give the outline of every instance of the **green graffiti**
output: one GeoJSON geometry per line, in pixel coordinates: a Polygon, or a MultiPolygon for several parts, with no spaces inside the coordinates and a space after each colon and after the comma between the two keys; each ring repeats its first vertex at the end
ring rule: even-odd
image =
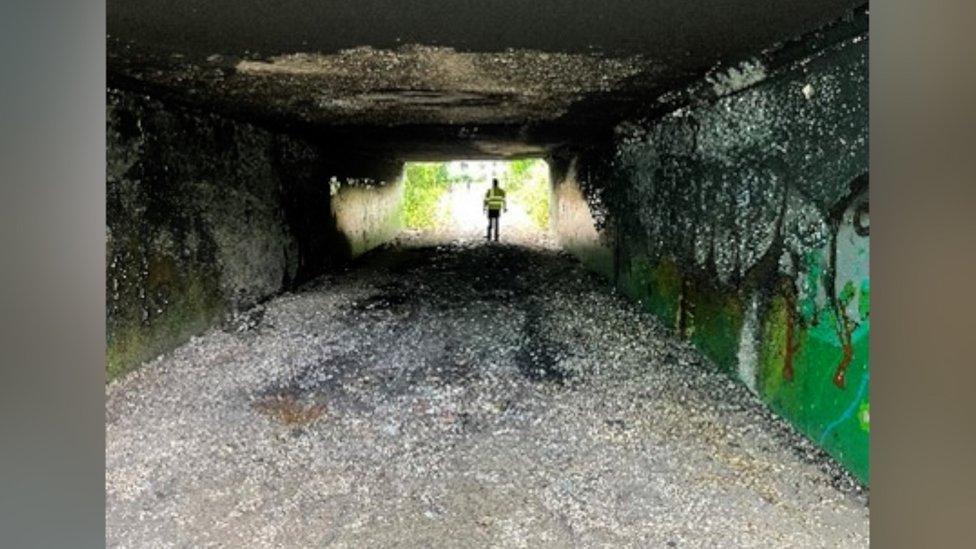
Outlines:
{"type": "Polygon", "coordinates": [[[861,285],[858,306],[858,312],[862,322],[868,318],[870,314],[870,294],[869,279],[863,279],[861,285]]]}
{"type": "Polygon", "coordinates": [[[854,297],[856,293],[853,282],[848,280],[838,297],[844,309],[854,297]]]}
{"type": "Polygon", "coordinates": [[[786,319],[790,312],[783,298],[774,299],[765,319],[761,349],[760,385],[762,397],[774,410],[788,418],[803,432],[820,443],[822,447],[842,462],[863,481],[869,481],[868,446],[868,430],[862,427],[860,415],[855,413],[860,405],[867,402],[867,388],[869,353],[869,325],[865,323],[857,327],[851,334],[850,351],[845,351],[845,343],[840,340],[836,328],[839,322],[830,307],[820,310],[820,322],[814,326],[800,324],[795,326],[793,334],[795,349],[792,357],[795,373],[792,381],[786,381],[781,372],[787,357],[786,348],[786,319]],[[833,383],[832,374],[849,352],[851,358],[846,370],[847,385],[840,389],[833,383]]]}
{"type": "Polygon", "coordinates": [[[870,414],[869,412],[870,406],[869,402],[864,401],[866,402],[862,402],[858,408],[857,417],[860,426],[863,431],[868,432],[870,431],[870,414]]]}

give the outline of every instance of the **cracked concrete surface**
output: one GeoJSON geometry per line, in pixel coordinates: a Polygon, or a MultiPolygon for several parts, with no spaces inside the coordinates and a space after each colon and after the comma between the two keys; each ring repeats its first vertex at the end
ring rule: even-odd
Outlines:
{"type": "Polygon", "coordinates": [[[865,547],[868,543],[867,495],[835,463],[771,414],[752,395],[566,255],[551,249],[479,244],[389,249],[371,253],[345,272],[330,274],[250,311],[235,322],[209,332],[108,387],[106,409],[106,526],[109,546],[255,546],[416,547],[449,546],[556,547],[865,547]]]}

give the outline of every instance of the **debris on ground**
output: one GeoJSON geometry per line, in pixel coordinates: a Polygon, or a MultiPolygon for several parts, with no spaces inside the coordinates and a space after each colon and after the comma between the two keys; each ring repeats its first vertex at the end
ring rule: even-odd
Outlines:
{"type": "Polygon", "coordinates": [[[567,255],[551,249],[471,242],[422,248],[393,247],[371,253],[346,272],[331,274],[264,304],[257,322],[243,321],[241,330],[215,329],[107,387],[106,523],[109,546],[245,546],[432,547],[436,546],[571,547],[864,547],[868,545],[867,495],[835,463],[771,413],[747,390],[567,255]]]}

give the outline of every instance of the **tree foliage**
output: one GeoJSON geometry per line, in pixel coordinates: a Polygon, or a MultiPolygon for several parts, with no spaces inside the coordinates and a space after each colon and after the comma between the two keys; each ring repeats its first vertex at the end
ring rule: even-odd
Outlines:
{"type": "Polygon", "coordinates": [[[430,163],[407,163],[405,170],[405,193],[403,205],[404,222],[407,227],[417,229],[433,228],[437,224],[436,213],[436,207],[439,200],[448,189],[450,182],[446,164],[442,162],[430,163]]]}

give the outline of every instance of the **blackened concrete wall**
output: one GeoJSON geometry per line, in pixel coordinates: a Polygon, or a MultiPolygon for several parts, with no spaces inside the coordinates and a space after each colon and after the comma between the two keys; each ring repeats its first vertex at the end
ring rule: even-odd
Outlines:
{"type": "Polygon", "coordinates": [[[760,60],[749,61],[699,82],[691,100],[662,117],[619,124],[614,142],[600,158],[578,156],[555,185],[555,214],[571,210],[573,222],[556,222],[555,228],[569,248],[703,350],[714,361],[868,483],[870,286],[868,272],[868,48],[865,34],[825,46],[771,70],[760,60]],[[578,227],[584,202],[589,207],[597,235],[578,227]]]}
{"type": "Polygon", "coordinates": [[[309,141],[211,115],[182,110],[136,94],[115,90],[108,94],[107,209],[107,370],[110,378],[132,369],[143,361],[172,348],[230,315],[365,251],[391,236],[398,221],[398,182],[353,191],[329,182],[338,162],[309,141]]]}

